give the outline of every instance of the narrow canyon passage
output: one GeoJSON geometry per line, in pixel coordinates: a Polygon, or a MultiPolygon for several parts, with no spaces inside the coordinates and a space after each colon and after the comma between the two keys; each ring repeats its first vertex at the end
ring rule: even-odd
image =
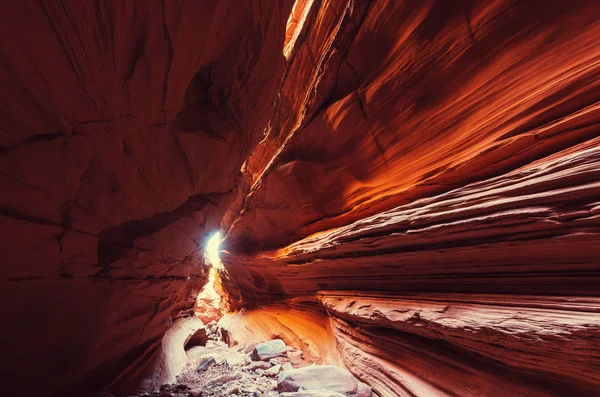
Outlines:
{"type": "Polygon", "coordinates": [[[18,0],[0,12],[0,198],[1,396],[179,396],[461,396],[600,396],[600,2],[591,0],[228,0],[210,1],[18,0]]]}

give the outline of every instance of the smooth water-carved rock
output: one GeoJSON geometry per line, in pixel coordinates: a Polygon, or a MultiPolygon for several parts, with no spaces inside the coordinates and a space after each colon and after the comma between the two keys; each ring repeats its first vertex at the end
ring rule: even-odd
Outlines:
{"type": "Polygon", "coordinates": [[[159,353],[149,371],[144,375],[141,389],[144,391],[157,391],[163,385],[175,383],[176,377],[184,367],[187,361],[187,357],[185,348],[190,339],[199,334],[206,335],[204,325],[198,318],[194,317],[177,320],[166,333],[162,339],[159,353]]]}
{"type": "Polygon", "coordinates": [[[209,332],[250,353],[253,340],[283,339],[290,347],[289,362],[341,365],[370,384],[378,395],[538,396],[543,395],[595,396],[600,388],[598,373],[600,290],[597,249],[600,231],[600,62],[600,2],[592,1],[531,0],[331,1],[260,0],[150,4],[139,2],[55,3],[23,0],[0,13],[0,296],[4,302],[0,316],[11,323],[0,330],[6,364],[0,372],[5,394],[78,396],[101,390],[122,396],[137,388],[161,352],[164,333],[196,311],[211,320],[226,311],[229,325],[209,332]],[[220,228],[226,237],[222,274],[225,307],[198,307],[197,293],[209,277],[202,252],[206,236],[220,228]],[[40,361],[54,364],[39,372],[40,361]]]}

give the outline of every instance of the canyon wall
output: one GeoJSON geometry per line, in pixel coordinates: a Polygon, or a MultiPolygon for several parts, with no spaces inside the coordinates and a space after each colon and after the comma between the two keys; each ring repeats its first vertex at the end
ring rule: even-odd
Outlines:
{"type": "Polygon", "coordinates": [[[382,396],[593,396],[600,387],[600,128],[600,3],[595,1],[373,0],[124,1],[24,1],[7,6],[0,16],[0,178],[2,360],[0,377],[6,395],[80,396],[103,388],[118,395],[136,386],[136,379],[153,363],[165,331],[193,314],[197,293],[209,276],[201,254],[206,236],[221,226],[226,233],[221,281],[228,307],[241,310],[225,318],[232,343],[277,336],[301,348],[316,361],[344,365],[382,396]]]}
{"type": "MultiPolygon", "coordinates": [[[[600,237],[600,5],[596,2],[526,1],[319,1],[297,2],[288,27],[284,76],[267,133],[247,162],[238,198],[225,218],[229,231],[225,245],[223,283],[233,307],[254,309],[228,325],[244,337],[244,324],[277,332],[254,319],[306,300],[305,310],[326,311],[343,363],[381,396],[536,396],[595,395],[600,388],[600,237]]],[[[310,337],[310,332],[297,327],[299,337],[310,337]]]]}
{"type": "Polygon", "coordinates": [[[202,249],[206,235],[218,228],[224,213],[236,195],[235,189],[241,165],[261,138],[268,121],[284,64],[283,47],[285,27],[292,5],[291,1],[231,1],[212,2],[84,1],[19,1],[4,9],[0,17],[0,196],[2,328],[0,332],[2,394],[13,396],[48,395],[76,395],[102,389],[139,357],[149,366],[166,330],[180,317],[192,315],[197,292],[206,281],[202,249]]]}

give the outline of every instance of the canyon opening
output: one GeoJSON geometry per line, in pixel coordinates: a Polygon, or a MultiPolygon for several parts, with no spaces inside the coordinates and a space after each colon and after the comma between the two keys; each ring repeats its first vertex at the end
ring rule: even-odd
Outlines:
{"type": "Polygon", "coordinates": [[[218,268],[222,268],[222,264],[220,258],[220,254],[222,238],[220,232],[214,232],[207,241],[206,244],[204,256],[205,263],[213,267],[218,268]]]}
{"type": "Polygon", "coordinates": [[[260,397],[599,396],[600,384],[600,2],[588,0],[379,0],[59,1],[26,0],[13,2],[0,13],[0,250],[2,311],[0,377],[4,396],[109,397],[260,397]]]}

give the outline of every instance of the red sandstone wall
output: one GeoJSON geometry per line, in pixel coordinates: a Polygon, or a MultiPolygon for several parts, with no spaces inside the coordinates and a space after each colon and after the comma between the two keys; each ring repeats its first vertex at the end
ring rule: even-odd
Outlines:
{"type": "Polygon", "coordinates": [[[343,360],[350,370],[384,396],[594,395],[600,387],[597,377],[600,348],[600,200],[600,87],[600,3],[579,1],[356,1],[315,1],[307,16],[309,22],[290,54],[267,135],[250,157],[239,197],[226,219],[230,227],[223,261],[230,276],[223,281],[237,307],[255,307],[289,298],[312,300],[319,295],[328,312],[343,360]]]}
{"type": "Polygon", "coordinates": [[[295,39],[285,61],[282,46],[293,37],[286,29],[292,1],[226,1],[211,2],[19,2],[4,9],[0,17],[0,186],[2,358],[1,376],[8,395],[73,394],[103,388],[132,362],[149,361],[168,325],[191,312],[198,289],[206,280],[201,251],[205,234],[223,223],[228,230],[223,285],[234,308],[277,304],[242,317],[240,332],[266,336],[259,324],[297,324],[298,328],[284,334],[292,341],[312,336],[335,340],[338,351],[325,354],[343,362],[381,396],[592,395],[599,389],[599,232],[600,4],[593,1],[428,0],[424,1],[313,0],[299,4],[289,25],[295,39]],[[278,318],[277,309],[295,306],[289,317],[278,318]]]}
{"type": "Polygon", "coordinates": [[[0,18],[0,227],[2,325],[2,379],[4,395],[48,395],[62,388],[61,395],[101,389],[132,361],[160,343],[161,336],[176,318],[191,313],[197,292],[206,280],[202,255],[205,234],[219,227],[222,216],[234,196],[239,170],[249,151],[261,138],[283,67],[283,37],[292,2],[255,1],[244,2],[116,1],[86,2],[23,1],[4,6],[0,18]]]}

